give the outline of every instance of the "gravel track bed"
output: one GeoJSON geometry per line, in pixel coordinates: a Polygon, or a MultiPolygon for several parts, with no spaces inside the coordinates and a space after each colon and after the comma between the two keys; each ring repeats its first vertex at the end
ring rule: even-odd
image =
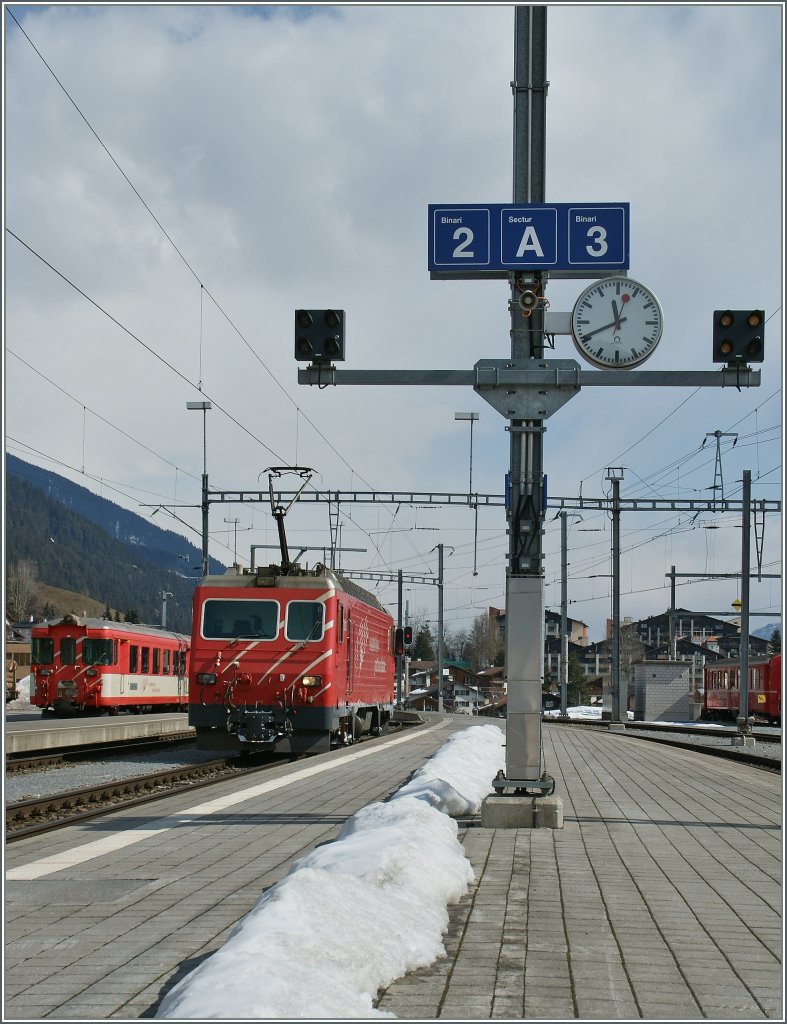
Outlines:
{"type": "Polygon", "coordinates": [[[122,755],[115,757],[109,756],[99,761],[88,761],[66,766],[13,774],[6,776],[4,790],[7,803],[53,796],[63,792],[80,789],[99,784],[117,782],[133,777],[216,760],[222,756],[220,752],[182,748],[174,750],[122,755]]]}

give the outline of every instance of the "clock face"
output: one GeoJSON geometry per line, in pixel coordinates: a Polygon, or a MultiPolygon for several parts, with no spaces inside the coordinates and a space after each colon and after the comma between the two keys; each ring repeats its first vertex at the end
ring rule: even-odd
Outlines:
{"type": "Polygon", "coordinates": [[[594,365],[604,368],[630,368],[643,362],[653,353],[661,337],[663,326],[663,317],[660,305],[654,294],[642,284],[627,277],[609,277],[596,282],[584,290],[576,301],[571,318],[571,329],[575,345],[584,358],[594,365]]]}

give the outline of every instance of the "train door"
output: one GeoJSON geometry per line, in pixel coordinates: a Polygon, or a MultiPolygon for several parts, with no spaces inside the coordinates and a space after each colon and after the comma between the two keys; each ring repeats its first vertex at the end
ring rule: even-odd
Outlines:
{"type": "Polygon", "coordinates": [[[348,609],[346,625],[346,641],[345,664],[346,692],[346,696],[351,695],[353,687],[353,670],[352,647],[354,630],[351,613],[348,609]]]}

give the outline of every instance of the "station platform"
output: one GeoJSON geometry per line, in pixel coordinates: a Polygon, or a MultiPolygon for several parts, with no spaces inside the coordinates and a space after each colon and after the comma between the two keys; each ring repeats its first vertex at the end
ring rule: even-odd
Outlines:
{"type": "MultiPolygon", "coordinates": [[[[375,1007],[403,1019],[655,1019],[783,1019],[781,776],[614,732],[577,730],[544,723],[544,763],[563,802],[563,829],[485,829],[480,814],[459,820],[460,839],[477,875],[468,893],[451,908],[444,957],[394,982],[376,997],[375,1007]]],[[[480,722],[463,716],[434,716],[422,727],[212,787],[208,800],[185,793],[6,846],[5,1020],[151,1018],[172,986],[220,947],[262,892],[284,877],[294,860],[335,837],[343,822],[364,805],[389,797],[456,731],[480,722]]]]}
{"type": "Polygon", "coordinates": [[[39,750],[52,750],[115,742],[185,735],[196,735],[196,731],[188,723],[188,713],[168,713],[137,715],[122,714],[117,716],[99,715],[92,717],[58,719],[51,717],[42,718],[37,708],[34,713],[13,715],[6,712],[4,749],[6,754],[16,754],[39,750]]]}

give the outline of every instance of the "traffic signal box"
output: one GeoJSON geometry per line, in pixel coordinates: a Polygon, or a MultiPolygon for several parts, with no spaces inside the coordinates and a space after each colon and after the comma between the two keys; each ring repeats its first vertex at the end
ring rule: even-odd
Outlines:
{"type": "Polygon", "coordinates": [[[413,631],[411,626],[402,627],[395,629],[394,652],[395,656],[403,656],[405,653],[405,649],[411,647],[413,642],[413,631]]]}
{"type": "Polygon", "coordinates": [[[740,365],[764,361],[764,310],[715,310],[713,316],[713,362],[740,365]]]}
{"type": "Polygon", "coordinates": [[[343,310],[312,310],[300,309],[295,311],[295,356],[296,360],[322,364],[329,364],[335,361],[344,361],[345,315],[343,310]]]}

